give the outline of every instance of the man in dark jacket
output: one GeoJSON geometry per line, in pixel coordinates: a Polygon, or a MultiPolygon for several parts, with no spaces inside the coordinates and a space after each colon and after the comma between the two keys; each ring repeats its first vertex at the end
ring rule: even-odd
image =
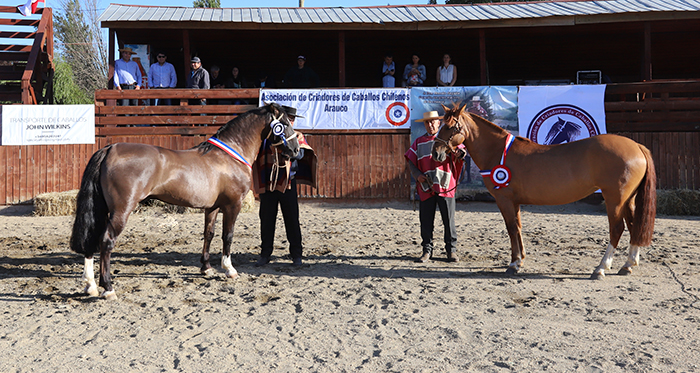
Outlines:
{"type": "MultiPolygon", "coordinates": [[[[210,81],[209,74],[202,66],[201,61],[199,57],[193,57],[191,60],[191,74],[187,77],[186,88],[195,89],[210,89],[210,81]]],[[[199,99],[195,100],[190,100],[190,104],[195,104],[206,105],[206,99],[199,99]]]]}
{"type": "Polygon", "coordinates": [[[290,69],[284,76],[284,86],[290,88],[315,88],[319,86],[319,76],[310,68],[305,66],[306,59],[303,55],[299,55],[297,60],[298,66],[290,69]]]}

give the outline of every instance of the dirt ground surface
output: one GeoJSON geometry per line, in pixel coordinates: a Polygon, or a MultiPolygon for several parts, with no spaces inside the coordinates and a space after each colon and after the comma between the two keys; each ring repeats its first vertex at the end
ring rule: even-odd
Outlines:
{"type": "MultiPolygon", "coordinates": [[[[578,203],[562,206],[523,206],[522,221],[527,256],[522,272],[512,277],[504,273],[510,258],[510,246],[503,221],[494,202],[458,202],[456,216],[461,262],[444,262],[441,222],[436,214],[436,257],[429,263],[414,263],[420,252],[418,213],[411,202],[347,202],[301,201],[301,221],[305,250],[303,267],[291,267],[280,217],[272,264],[261,268],[253,266],[259,255],[259,226],[257,212],[241,214],[236,225],[232,260],[241,277],[228,281],[222,273],[205,279],[200,273],[203,214],[167,214],[154,208],[132,215],[112,257],[116,302],[82,295],[82,258],[68,249],[73,217],[34,217],[29,207],[13,206],[0,211],[0,372],[98,372],[117,371],[162,372],[586,372],[700,372],[700,219],[696,217],[658,216],[652,247],[642,249],[640,264],[631,276],[614,275],[626,259],[629,236],[626,231],[607,277],[599,282],[588,278],[601,259],[609,238],[603,206],[578,203]]],[[[213,240],[213,263],[220,270],[221,232],[213,240]]]]}

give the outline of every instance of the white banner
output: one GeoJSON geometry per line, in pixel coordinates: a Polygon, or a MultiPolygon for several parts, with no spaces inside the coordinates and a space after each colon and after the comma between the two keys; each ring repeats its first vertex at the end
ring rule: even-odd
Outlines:
{"type": "Polygon", "coordinates": [[[367,129],[410,128],[410,112],[409,108],[410,96],[409,90],[404,88],[375,88],[371,89],[260,89],[260,100],[261,105],[272,102],[297,108],[297,114],[305,117],[296,119],[294,128],[303,129],[335,129],[339,130],[358,129],[367,129]]]}
{"type": "Polygon", "coordinates": [[[604,99],[605,85],[567,85],[565,86],[520,86],[518,97],[518,115],[520,136],[527,138],[540,144],[558,144],[570,142],[592,136],[606,133],[604,99]]]}
{"type": "Polygon", "coordinates": [[[94,105],[3,105],[2,110],[2,145],[42,145],[65,144],[95,144],[95,122],[94,105]]]}

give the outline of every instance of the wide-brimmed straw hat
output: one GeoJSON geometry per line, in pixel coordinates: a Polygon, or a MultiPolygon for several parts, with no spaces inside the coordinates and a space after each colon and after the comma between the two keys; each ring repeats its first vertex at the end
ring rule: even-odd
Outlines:
{"type": "Polygon", "coordinates": [[[293,118],[304,118],[303,116],[299,115],[297,115],[297,109],[293,107],[282,105],[281,105],[283,109],[286,113],[289,116],[293,118]]]}
{"type": "Polygon", "coordinates": [[[136,54],[135,53],[130,47],[126,47],[124,48],[119,49],[119,52],[124,53],[136,54]]]}
{"type": "Polygon", "coordinates": [[[426,112],[423,114],[423,118],[421,119],[416,120],[416,122],[423,122],[432,120],[437,119],[442,119],[443,117],[444,116],[440,116],[437,111],[428,111],[430,112],[426,112]]]}

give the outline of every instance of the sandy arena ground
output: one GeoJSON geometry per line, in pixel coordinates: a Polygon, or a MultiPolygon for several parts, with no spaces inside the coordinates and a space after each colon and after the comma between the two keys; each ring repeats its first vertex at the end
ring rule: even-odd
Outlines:
{"type": "MultiPolygon", "coordinates": [[[[457,203],[460,263],[447,263],[443,259],[441,224],[436,216],[437,258],[427,264],[412,262],[420,254],[418,213],[410,202],[339,202],[305,201],[301,204],[306,263],[300,268],[291,267],[280,217],[273,264],[259,269],[253,266],[259,252],[259,228],[257,212],[241,214],[236,225],[233,260],[241,277],[229,281],[221,274],[208,279],[199,275],[203,214],[165,214],[154,208],[132,216],[111,260],[118,301],[107,301],[81,294],[82,258],[67,249],[73,217],[34,217],[26,206],[0,209],[0,372],[356,372],[700,372],[700,221],[699,217],[657,216],[654,243],[642,251],[640,265],[630,277],[614,275],[625,261],[629,235],[625,233],[608,276],[602,282],[588,279],[600,261],[609,237],[603,206],[580,203],[555,207],[524,206],[522,219],[527,256],[523,271],[514,277],[503,274],[510,259],[509,242],[500,213],[492,202],[457,203]]],[[[221,240],[219,231],[213,243],[213,261],[219,269],[221,240]]]]}

